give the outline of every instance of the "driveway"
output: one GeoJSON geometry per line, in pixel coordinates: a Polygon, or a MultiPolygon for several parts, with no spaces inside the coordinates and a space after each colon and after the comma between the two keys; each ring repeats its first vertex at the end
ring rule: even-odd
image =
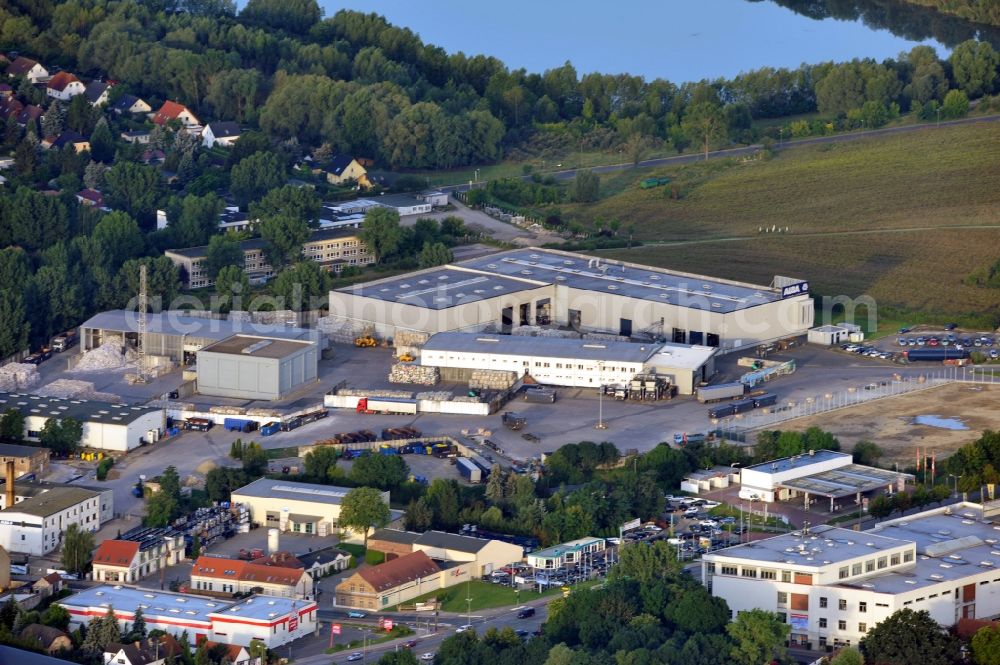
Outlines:
{"type": "Polygon", "coordinates": [[[533,244],[535,235],[526,230],[505,222],[493,218],[481,211],[470,208],[455,199],[451,199],[451,203],[456,209],[452,211],[443,211],[420,215],[404,217],[400,223],[405,226],[413,226],[418,218],[429,218],[439,220],[452,216],[460,217],[465,222],[466,226],[476,231],[484,233],[496,240],[526,245],[533,244]]]}

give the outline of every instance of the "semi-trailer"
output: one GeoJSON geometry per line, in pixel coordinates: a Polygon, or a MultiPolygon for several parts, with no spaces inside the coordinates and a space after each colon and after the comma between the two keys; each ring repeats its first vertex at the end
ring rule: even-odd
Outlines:
{"type": "Polygon", "coordinates": [[[709,418],[715,419],[727,417],[734,415],[736,412],[732,404],[727,404],[709,409],[708,414],[709,418]]]}
{"type": "Polygon", "coordinates": [[[777,395],[769,393],[754,397],[754,408],[761,408],[776,405],[777,395]]]}
{"type": "Polygon", "coordinates": [[[460,473],[468,482],[477,484],[482,482],[482,471],[478,465],[465,458],[457,458],[456,465],[460,473]]]}
{"type": "Polygon", "coordinates": [[[396,414],[417,415],[417,401],[414,399],[392,398],[375,398],[369,397],[359,399],[356,409],[356,413],[375,414],[396,414]]]}
{"type": "Polygon", "coordinates": [[[696,397],[700,403],[710,403],[744,396],[746,387],[742,382],[733,382],[708,386],[703,386],[698,388],[696,397]]]}
{"type": "Polygon", "coordinates": [[[529,388],[524,391],[524,401],[534,403],[554,403],[557,397],[557,393],[555,390],[547,388],[529,388]]]}
{"type": "Polygon", "coordinates": [[[958,360],[970,357],[969,351],[965,349],[960,350],[950,346],[948,347],[927,347],[911,349],[903,351],[903,355],[911,362],[918,361],[933,361],[940,362],[946,360],[958,360]]]}

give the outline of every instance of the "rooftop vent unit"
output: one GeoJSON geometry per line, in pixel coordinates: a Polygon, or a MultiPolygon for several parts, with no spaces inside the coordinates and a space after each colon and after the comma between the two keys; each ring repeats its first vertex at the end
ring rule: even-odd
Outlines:
{"type": "Polygon", "coordinates": [[[242,354],[251,355],[256,352],[266,347],[271,345],[273,342],[270,340],[261,340],[242,349],[241,352],[242,354]]]}

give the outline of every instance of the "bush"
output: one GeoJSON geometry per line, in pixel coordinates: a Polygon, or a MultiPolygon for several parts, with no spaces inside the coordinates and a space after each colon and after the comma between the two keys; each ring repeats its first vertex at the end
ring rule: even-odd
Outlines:
{"type": "Polygon", "coordinates": [[[384,553],[372,550],[367,550],[365,553],[365,562],[369,565],[379,565],[385,561],[385,557],[384,553]]]}
{"type": "Polygon", "coordinates": [[[102,481],[106,480],[108,473],[114,464],[114,459],[108,457],[101,460],[97,466],[96,473],[97,480],[102,481]]]}

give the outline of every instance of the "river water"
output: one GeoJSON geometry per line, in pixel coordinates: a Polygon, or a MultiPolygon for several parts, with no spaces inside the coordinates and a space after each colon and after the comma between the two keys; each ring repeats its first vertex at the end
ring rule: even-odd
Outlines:
{"type": "Polygon", "coordinates": [[[412,29],[425,41],[455,52],[496,56],[513,69],[523,68],[536,73],[571,61],[579,72],[626,73],[681,82],[734,76],[740,72],[767,66],[795,68],[800,64],[863,58],[885,59],[922,43],[936,47],[941,55],[963,39],[978,37],[1000,45],[1000,30],[982,28],[923,9],[888,0],[674,0],[615,2],[604,0],[508,0],[489,2],[462,0],[368,0],[364,2],[321,0],[328,17],[342,7],[385,15],[391,23],[412,29]]]}

